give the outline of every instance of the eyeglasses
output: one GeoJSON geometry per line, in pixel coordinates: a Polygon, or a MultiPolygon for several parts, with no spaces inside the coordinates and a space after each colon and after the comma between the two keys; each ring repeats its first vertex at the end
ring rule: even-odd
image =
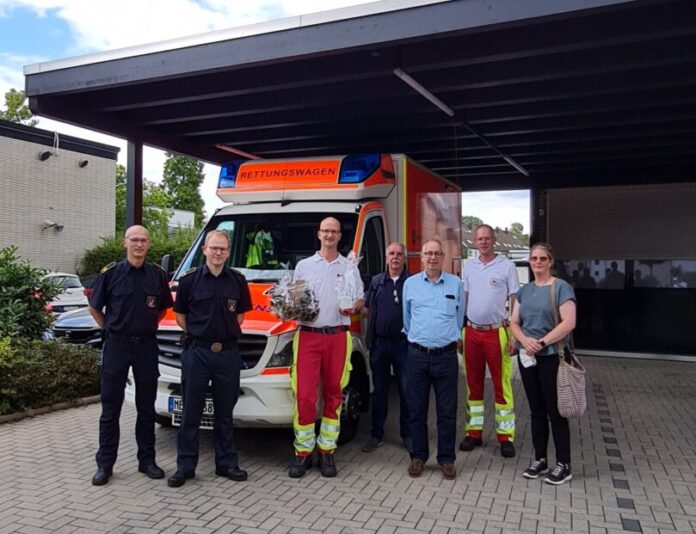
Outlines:
{"type": "Polygon", "coordinates": [[[535,262],[535,261],[544,262],[549,261],[549,257],[531,256],[530,259],[530,261],[535,262]]]}
{"type": "Polygon", "coordinates": [[[228,251],[229,250],[227,247],[223,247],[207,246],[207,250],[209,250],[214,253],[224,253],[228,251]]]}
{"type": "Polygon", "coordinates": [[[425,251],[427,252],[422,252],[422,255],[426,257],[439,257],[444,255],[444,253],[443,252],[433,251],[425,251]]]}
{"type": "Polygon", "coordinates": [[[145,244],[149,242],[149,239],[147,238],[127,238],[130,243],[137,244],[145,244]]]}
{"type": "Polygon", "coordinates": [[[336,235],[340,233],[341,232],[336,230],[330,229],[320,229],[319,231],[325,234],[336,235]]]}
{"type": "Polygon", "coordinates": [[[399,303],[398,293],[396,287],[393,291],[394,302],[398,305],[399,303]]]}

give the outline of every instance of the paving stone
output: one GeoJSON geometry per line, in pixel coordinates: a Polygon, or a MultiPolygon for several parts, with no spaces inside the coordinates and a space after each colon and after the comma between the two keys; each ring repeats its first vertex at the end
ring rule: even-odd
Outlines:
{"type": "MultiPolygon", "coordinates": [[[[516,459],[502,460],[492,426],[494,419],[491,381],[487,381],[484,444],[470,453],[459,453],[455,462],[459,475],[455,481],[443,481],[435,462],[436,442],[434,407],[431,402],[430,428],[432,456],[421,479],[411,479],[406,472],[407,458],[398,440],[398,412],[389,414],[385,445],[370,455],[360,452],[360,446],[369,433],[369,414],[361,419],[358,438],[335,453],[339,474],[335,479],[323,479],[315,468],[299,481],[287,477],[292,437],[288,429],[235,429],[241,464],[251,474],[248,483],[236,484],[214,475],[212,433],[201,431],[200,458],[196,479],[175,490],[139,475],[132,429],[136,418],[133,408],[125,404],[122,415],[122,442],[110,484],[95,489],[88,483],[94,471],[99,405],[92,405],[53,413],[0,426],[0,533],[30,531],[77,533],[194,532],[300,533],[503,532],[565,532],[592,533],[627,532],[626,527],[638,522],[644,532],[696,532],[696,456],[691,446],[696,440],[696,400],[691,393],[696,377],[696,365],[679,362],[632,361],[601,358],[584,358],[588,373],[589,410],[583,418],[571,420],[573,481],[558,488],[520,476],[533,456],[528,406],[516,371],[513,383],[517,413],[516,459]]],[[[170,475],[176,466],[175,429],[157,428],[157,460],[170,475]]],[[[461,401],[457,429],[463,429],[464,406],[461,401]]],[[[553,442],[549,443],[549,456],[554,459],[553,442]]],[[[460,400],[466,397],[462,379],[460,400]]]]}

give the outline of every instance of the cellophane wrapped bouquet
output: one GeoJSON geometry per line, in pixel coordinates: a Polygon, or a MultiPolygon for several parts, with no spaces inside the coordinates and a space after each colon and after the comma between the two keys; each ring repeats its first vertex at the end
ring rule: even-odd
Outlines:
{"type": "Polygon", "coordinates": [[[305,322],[311,322],[315,320],[319,312],[319,304],[309,284],[304,280],[298,280],[292,281],[289,275],[285,274],[270,290],[270,297],[271,310],[283,320],[299,320],[305,322]]]}
{"type": "Polygon", "coordinates": [[[356,268],[348,268],[343,275],[337,278],[336,289],[338,296],[338,303],[339,309],[344,310],[351,309],[356,301],[363,298],[362,286],[357,277],[359,277],[358,265],[362,258],[357,256],[352,250],[347,257],[348,261],[356,268]]]}

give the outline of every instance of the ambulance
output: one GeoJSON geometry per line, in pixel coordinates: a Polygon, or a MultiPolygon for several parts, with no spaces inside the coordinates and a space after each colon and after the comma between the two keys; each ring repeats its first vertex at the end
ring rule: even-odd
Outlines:
{"type": "MultiPolygon", "coordinates": [[[[290,275],[299,261],[314,254],[319,247],[317,232],[321,220],[331,215],[340,221],[343,235],[338,250],[346,256],[351,250],[360,258],[359,269],[367,289],[370,277],[386,269],[385,252],[389,242],[398,241],[407,247],[409,272],[415,273],[421,270],[419,255],[422,243],[432,238],[441,239],[445,253],[444,269],[459,276],[461,267],[460,188],[401,154],[360,154],[355,155],[277,160],[254,160],[234,161],[221,167],[217,194],[229,204],[216,212],[193,244],[173,277],[172,290],[176,292],[177,280],[190,269],[204,264],[201,248],[206,234],[213,229],[229,234],[231,245],[229,266],[243,273],[249,284],[254,309],[245,314],[239,344],[242,362],[240,396],[234,412],[235,425],[243,427],[293,426],[294,398],[291,387],[292,341],[297,329],[297,322],[280,320],[270,309],[268,290],[285,275],[290,275]]],[[[182,412],[181,369],[182,336],[171,311],[162,322],[158,333],[160,373],[156,403],[157,421],[164,425],[180,425],[182,412]]],[[[351,379],[344,391],[339,442],[345,443],[355,435],[361,412],[368,411],[371,386],[368,354],[363,336],[366,320],[359,314],[354,314],[350,328],[353,344],[351,379]]],[[[205,405],[201,428],[212,428],[214,408],[210,394],[205,405]]],[[[134,403],[134,386],[131,378],[126,393],[127,399],[134,403]]]]}

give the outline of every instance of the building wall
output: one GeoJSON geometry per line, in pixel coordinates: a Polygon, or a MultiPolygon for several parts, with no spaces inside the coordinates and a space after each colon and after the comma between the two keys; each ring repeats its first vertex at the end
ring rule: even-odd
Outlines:
{"type": "Polygon", "coordinates": [[[40,161],[39,154],[51,148],[41,144],[0,136],[0,247],[18,245],[18,255],[31,261],[33,265],[47,269],[74,273],[85,250],[100,243],[100,237],[112,236],[115,229],[115,160],[63,149],[45,161],[40,161]],[[42,230],[43,221],[52,221],[64,227],[61,232],[52,228],[42,230]],[[81,168],[77,165],[82,160],[88,160],[87,166],[81,168]]]}

